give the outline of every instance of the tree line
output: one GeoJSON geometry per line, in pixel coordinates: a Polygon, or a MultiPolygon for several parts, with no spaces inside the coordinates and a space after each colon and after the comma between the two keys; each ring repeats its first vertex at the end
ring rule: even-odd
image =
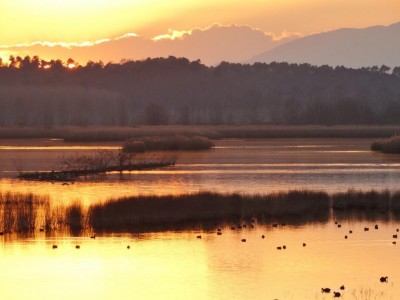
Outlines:
{"type": "Polygon", "coordinates": [[[216,66],[208,67],[197,61],[174,57],[149,59],[138,61],[122,61],[118,63],[89,62],[83,66],[70,59],[65,62],[58,60],[45,61],[39,57],[10,57],[8,64],[0,61],[0,126],[112,125],[127,126],[143,124],[153,125],[172,124],[318,124],[326,125],[343,124],[400,124],[400,67],[390,68],[386,66],[352,69],[343,67],[315,66],[309,64],[269,63],[240,64],[223,62],[216,66]]]}

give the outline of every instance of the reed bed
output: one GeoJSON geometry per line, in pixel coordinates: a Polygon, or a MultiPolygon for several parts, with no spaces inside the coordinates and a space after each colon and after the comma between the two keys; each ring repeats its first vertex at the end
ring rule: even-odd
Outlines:
{"type": "Polygon", "coordinates": [[[374,141],[371,146],[371,150],[373,151],[377,151],[385,153],[398,154],[400,154],[400,136],[391,136],[393,137],[387,139],[378,141],[374,141]]]}
{"type": "Polygon", "coordinates": [[[37,228],[39,223],[44,221],[45,212],[49,204],[49,197],[38,196],[31,193],[24,194],[20,193],[9,193],[0,193],[0,232],[15,232],[26,233],[35,231],[37,228]]]}
{"type": "Polygon", "coordinates": [[[0,193],[0,232],[5,233],[32,233],[36,231],[44,231],[48,232],[58,230],[70,229],[75,232],[82,230],[85,223],[85,215],[87,215],[79,201],[75,202],[67,207],[60,205],[52,206],[49,196],[42,196],[29,193],[14,193],[10,192],[4,193],[0,193]]]}
{"type": "Polygon", "coordinates": [[[327,222],[330,218],[341,219],[360,219],[379,220],[400,219],[400,191],[392,192],[386,190],[380,191],[362,191],[350,190],[346,192],[330,194],[323,191],[295,190],[261,195],[247,195],[235,193],[227,194],[206,191],[190,194],[159,196],[151,195],[127,197],[112,199],[85,207],[78,200],[67,206],[51,206],[49,198],[32,194],[8,193],[0,193],[0,232],[8,232],[29,233],[37,230],[48,231],[69,229],[73,234],[78,234],[85,229],[110,232],[131,231],[181,229],[219,224],[239,224],[256,218],[258,223],[284,222],[290,224],[322,223],[327,222]]]}
{"type": "Polygon", "coordinates": [[[138,227],[154,225],[167,227],[183,224],[201,224],[209,222],[233,222],[254,217],[263,218],[287,218],[305,216],[311,221],[315,218],[327,220],[329,211],[329,195],[323,192],[303,191],[292,191],[292,192],[262,195],[223,194],[208,192],[201,192],[193,194],[187,194],[176,196],[140,196],[112,199],[104,203],[92,205],[89,210],[89,224],[96,230],[131,230],[138,227]]]}
{"type": "Polygon", "coordinates": [[[0,139],[21,138],[59,138],[67,141],[80,142],[117,141],[123,142],[128,139],[155,136],[172,136],[177,135],[193,137],[194,136],[201,136],[211,139],[238,138],[382,138],[395,135],[395,133],[400,131],[400,125],[387,126],[373,125],[369,126],[365,125],[347,125],[327,126],[307,125],[295,126],[263,125],[222,125],[218,126],[208,125],[170,125],[166,126],[144,126],[128,127],[98,126],[80,127],[76,126],[52,127],[4,127],[0,128],[0,139]]]}
{"type": "Polygon", "coordinates": [[[191,137],[180,135],[175,135],[173,136],[155,136],[132,139],[125,141],[123,147],[123,151],[129,153],[134,152],[157,151],[175,151],[180,150],[189,151],[206,150],[210,149],[214,147],[214,143],[207,138],[202,136],[195,136],[191,137]]]}

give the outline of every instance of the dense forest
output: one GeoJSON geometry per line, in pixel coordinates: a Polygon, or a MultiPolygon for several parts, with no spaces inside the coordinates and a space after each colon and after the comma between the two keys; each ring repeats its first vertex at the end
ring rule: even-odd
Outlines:
{"type": "Polygon", "coordinates": [[[240,64],[222,63],[214,67],[208,67],[197,61],[174,57],[150,59],[139,61],[124,61],[117,63],[88,62],[85,66],[80,66],[70,59],[66,62],[41,60],[39,57],[11,57],[7,64],[0,62],[0,126],[104,125],[119,125],[126,126],[142,124],[154,125],[167,124],[318,124],[328,125],[339,124],[400,124],[400,67],[392,69],[385,66],[356,69],[342,67],[314,66],[307,64],[270,63],[240,64]]]}

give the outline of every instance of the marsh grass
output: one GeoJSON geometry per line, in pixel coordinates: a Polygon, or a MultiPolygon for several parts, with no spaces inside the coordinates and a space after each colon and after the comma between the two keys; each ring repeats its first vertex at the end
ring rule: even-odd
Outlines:
{"type": "Polygon", "coordinates": [[[85,216],[87,215],[84,210],[82,203],[77,200],[72,203],[66,208],[65,213],[66,224],[70,229],[73,234],[78,234],[84,229],[85,225],[85,216]]]}
{"type": "Polygon", "coordinates": [[[7,232],[12,232],[27,233],[35,231],[41,219],[42,213],[49,202],[49,197],[39,196],[29,193],[24,194],[20,193],[8,193],[0,193],[0,231],[7,232]]]}
{"type": "Polygon", "coordinates": [[[329,198],[327,194],[322,192],[302,191],[293,191],[293,192],[264,195],[223,194],[208,192],[201,192],[193,194],[185,194],[177,196],[140,196],[112,199],[100,204],[92,205],[89,210],[89,224],[96,230],[131,230],[138,227],[154,225],[167,227],[185,224],[195,224],[211,222],[236,222],[242,219],[255,217],[273,219],[297,219],[304,216],[309,220],[327,220],[329,212],[329,198]]]}
{"type": "Polygon", "coordinates": [[[390,138],[383,140],[374,141],[371,146],[371,150],[373,151],[377,151],[385,153],[398,154],[400,153],[400,136],[395,135],[390,138]]]}
{"type": "Polygon", "coordinates": [[[132,139],[125,141],[123,147],[123,151],[128,152],[134,152],[157,151],[170,151],[183,150],[187,151],[204,150],[210,149],[214,147],[214,143],[207,138],[202,136],[194,136],[190,137],[181,135],[174,135],[172,136],[154,136],[132,139]]]}
{"type": "Polygon", "coordinates": [[[329,194],[323,191],[294,190],[285,192],[279,192],[262,195],[249,195],[234,193],[228,194],[205,191],[189,194],[158,196],[154,195],[137,196],[114,199],[84,207],[81,202],[76,201],[66,206],[59,205],[52,206],[48,197],[39,196],[31,194],[11,193],[0,193],[0,231],[6,232],[29,233],[39,229],[49,231],[69,229],[72,234],[79,234],[86,229],[109,232],[180,229],[186,229],[202,227],[212,228],[216,224],[236,224],[254,219],[261,224],[270,224],[274,222],[283,222],[294,225],[312,223],[325,223],[332,217],[336,219],[400,220],[400,191],[394,192],[386,191],[361,191],[351,190],[341,193],[329,194]]]}

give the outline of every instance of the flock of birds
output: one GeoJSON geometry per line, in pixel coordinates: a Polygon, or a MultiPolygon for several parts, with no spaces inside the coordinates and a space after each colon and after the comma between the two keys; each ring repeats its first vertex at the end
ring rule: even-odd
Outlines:
{"type": "MultiPolygon", "coordinates": [[[[379,279],[381,283],[383,283],[388,282],[388,278],[387,276],[383,276],[379,279]]],[[[333,295],[336,299],[337,298],[342,296],[341,292],[335,291],[333,291],[333,295]]],[[[321,292],[324,293],[329,293],[331,292],[331,288],[321,288],[321,292]]],[[[343,284],[339,289],[343,291],[345,290],[345,286],[343,284]]]]}
{"type": "MultiPolygon", "coordinates": [[[[91,239],[95,239],[97,235],[96,234],[95,232],[94,234],[90,236],[91,239]]],[[[52,245],[52,249],[58,249],[58,245],[54,244],[52,245]]],[[[77,249],[80,249],[80,245],[75,245],[76,250],[77,249]]],[[[131,248],[130,245],[127,245],[127,249],[129,250],[131,248]]]]}
{"type": "MultiPolygon", "coordinates": [[[[334,291],[330,288],[321,288],[321,292],[324,293],[329,293],[333,292],[333,296],[333,297],[337,298],[342,296],[342,293],[338,291],[334,291]]],[[[247,226],[246,224],[242,224],[244,225],[231,226],[231,230],[246,228],[247,226]]],[[[381,283],[387,283],[389,279],[388,280],[388,276],[381,276],[379,279],[381,283]]],[[[284,246],[277,246],[277,250],[284,250],[286,249],[286,245],[282,245],[284,246]]],[[[222,235],[222,230],[219,226],[217,229],[217,235],[222,235]]],[[[254,229],[254,219],[251,219],[251,223],[250,227],[254,229]]],[[[397,233],[392,235],[393,240],[398,238],[398,234],[397,233]]],[[[339,229],[343,226],[336,221],[335,222],[335,223],[339,229]]],[[[339,288],[342,292],[345,290],[345,286],[341,285],[339,288]]],[[[376,223],[374,227],[376,231],[377,230],[379,229],[379,225],[377,224],[376,223]]],[[[369,227],[364,227],[364,232],[365,232],[369,231],[369,227]]],[[[271,225],[273,226],[271,227],[277,227],[280,225],[276,223],[271,225]]],[[[197,235],[197,239],[201,239],[202,237],[201,235],[197,235]]],[[[347,239],[350,237],[346,234],[343,238],[347,239]]],[[[247,241],[244,237],[241,241],[241,242],[245,242],[247,241]]],[[[265,235],[262,235],[260,238],[265,239],[265,235]]],[[[349,234],[351,234],[354,232],[351,230],[349,230],[349,234]]],[[[396,241],[392,241],[392,244],[396,245],[396,241]]],[[[303,247],[306,247],[307,243],[303,243],[303,247]]],[[[283,223],[282,222],[281,226],[285,226],[287,224],[283,223]]],[[[399,229],[397,227],[396,232],[399,232],[399,229]]]]}
{"type": "MultiPolygon", "coordinates": [[[[337,298],[342,296],[342,293],[338,291],[332,291],[331,288],[326,287],[321,289],[321,293],[333,293],[333,297],[337,298]]],[[[247,228],[248,224],[241,224],[243,225],[232,226],[230,227],[232,231],[233,230],[247,228]]],[[[388,276],[381,276],[378,280],[382,283],[386,283],[389,281],[388,276]]],[[[277,246],[277,250],[284,250],[287,248],[285,244],[281,246],[277,246]]],[[[249,226],[251,228],[255,228],[254,224],[256,220],[252,219],[249,226]]],[[[222,228],[218,227],[217,230],[217,235],[222,235],[222,228]]],[[[398,233],[392,235],[393,240],[398,238],[398,233]]],[[[345,286],[343,285],[338,288],[343,292],[345,290],[345,286]]],[[[339,229],[343,226],[336,221],[335,223],[339,229]]],[[[97,238],[95,233],[89,237],[92,239],[97,238]]],[[[378,231],[379,227],[377,223],[373,228],[378,231]]],[[[271,225],[273,227],[277,227],[280,225],[276,223],[271,225]]],[[[242,238],[240,242],[247,242],[246,238],[242,238]]],[[[53,249],[57,249],[58,247],[55,243],[52,247],[53,249]]],[[[201,240],[202,236],[201,235],[197,235],[196,238],[201,240]]],[[[369,227],[364,227],[365,232],[369,231],[369,227]]],[[[76,245],[75,248],[80,250],[80,245],[76,245]]],[[[262,239],[266,239],[264,234],[260,236],[262,239]]],[[[343,238],[347,239],[350,237],[346,234],[343,238]]],[[[307,243],[302,243],[303,247],[306,247],[307,243]]],[[[349,234],[352,234],[354,232],[351,230],[349,230],[349,234]]],[[[396,245],[396,241],[392,241],[392,244],[396,245]]],[[[286,224],[282,222],[281,226],[285,226],[286,224]]],[[[127,245],[127,249],[130,249],[130,245],[127,245]]],[[[399,229],[397,227],[396,232],[399,232],[399,229]]]]}

